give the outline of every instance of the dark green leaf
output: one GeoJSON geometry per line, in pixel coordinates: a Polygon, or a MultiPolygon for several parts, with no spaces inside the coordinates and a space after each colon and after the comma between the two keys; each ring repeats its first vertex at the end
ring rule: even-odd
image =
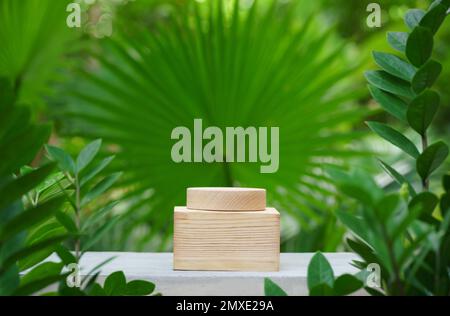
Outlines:
{"type": "Polygon", "coordinates": [[[379,263],[379,261],[371,248],[365,243],[359,240],[355,240],[348,238],[347,239],[347,243],[350,248],[356,253],[365,261],[366,265],[369,263],[379,263]]]}
{"type": "Polygon", "coordinates": [[[447,174],[443,176],[442,181],[442,185],[444,189],[446,192],[450,192],[450,175],[447,174]]]}
{"type": "Polygon", "coordinates": [[[107,295],[104,289],[97,283],[94,283],[92,287],[89,292],[89,295],[94,296],[105,296],[107,295]]]}
{"type": "Polygon", "coordinates": [[[400,58],[395,55],[387,53],[374,51],[373,54],[376,63],[384,70],[388,73],[394,76],[407,81],[411,81],[415,74],[416,70],[412,65],[400,58]]]}
{"type": "Polygon", "coordinates": [[[359,237],[364,240],[366,240],[367,234],[367,227],[365,227],[364,222],[359,218],[345,211],[338,210],[336,213],[337,218],[350,230],[359,237]]]}
{"type": "Polygon", "coordinates": [[[442,195],[440,201],[440,207],[442,215],[445,216],[450,209],[450,193],[447,192],[442,195]]]}
{"type": "Polygon", "coordinates": [[[124,273],[121,271],[116,271],[109,275],[106,279],[104,285],[104,290],[107,296],[117,296],[124,295],[126,292],[126,279],[124,273]]]}
{"type": "Polygon", "coordinates": [[[402,134],[389,126],[378,122],[367,122],[367,125],[376,133],[381,137],[388,141],[392,144],[401,149],[406,153],[415,158],[419,157],[419,152],[416,146],[407,138],[402,134]]]}
{"type": "Polygon", "coordinates": [[[333,271],[331,266],[328,261],[321,252],[316,252],[312,258],[308,266],[307,277],[307,281],[308,287],[310,291],[314,288],[323,284],[327,285],[331,288],[333,287],[334,279],[333,271]]]}
{"type": "Polygon", "coordinates": [[[415,209],[418,209],[421,217],[425,216],[431,216],[439,201],[437,197],[433,194],[429,192],[422,192],[417,195],[410,201],[408,205],[408,209],[411,211],[415,209]]]}
{"type": "Polygon", "coordinates": [[[68,250],[62,245],[58,245],[55,249],[55,251],[58,256],[65,265],[68,265],[72,263],[76,263],[77,261],[76,257],[68,250]]]}
{"type": "Polygon", "coordinates": [[[57,282],[66,276],[60,274],[63,267],[62,263],[49,262],[45,262],[35,267],[24,276],[21,280],[20,286],[14,294],[17,295],[30,295],[52,284],[57,282]]]}
{"type": "Polygon", "coordinates": [[[413,129],[420,134],[424,135],[427,129],[431,123],[438,109],[440,101],[440,97],[436,92],[427,90],[415,98],[411,103],[407,111],[407,116],[408,122],[413,129]]]}
{"type": "Polygon", "coordinates": [[[445,143],[440,141],[430,146],[417,158],[416,167],[418,172],[422,179],[425,179],[444,162],[447,157],[449,153],[449,149],[445,143]]]}
{"type": "Polygon", "coordinates": [[[388,175],[389,174],[399,185],[403,185],[405,183],[407,184],[409,193],[411,196],[415,196],[416,192],[414,188],[409,181],[392,167],[388,164],[381,160],[379,160],[382,167],[388,175]]]}
{"type": "Polygon", "coordinates": [[[156,286],[152,283],[147,281],[141,280],[134,280],[126,284],[126,290],[125,294],[129,296],[142,296],[151,294],[154,290],[156,286]]]}
{"type": "Polygon", "coordinates": [[[420,68],[414,76],[412,80],[412,88],[416,93],[420,93],[427,88],[431,87],[435,82],[439,76],[442,70],[442,65],[434,60],[429,60],[420,68]]]}
{"type": "Polygon", "coordinates": [[[408,38],[405,52],[408,59],[415,67],[420,67],[427,62],[431,55],[433,47],[433,35],[430,29],[424,27],[418,26],[412,31],[408,38]]]}
{"type": "Polygon", "coordinates": [[[280,287],[274,282],[270,279],[269,278],[265,278],[264,281],[264,295],[267,296],[287,296],[287,293],[280,287]]]}
{"type": "Polygon", "coordinates": [[[419,24],[424,27],[429,28],[434,35],[438,30],[442,24],[446,16],[446,13],[448,8],[446,5],[442,4],[437,4],[430,9],[422,19],[419,24]]]}
{"type": "Polygon", "coordinates": [[[82,186],[92,179],[108,165],[114,158],[114,156],[109,156],[104,159],[97,165],[90,170],[81,178],[80,185],[82,186]]]}
{"type": "Polygon", "coordinates": [[[360,280],[353,276],[349,274],[345,274],[340,276],[335,280],[333,288],[334,290],[334,294],[340,296],[348,295],[353,293],[359,290],[363,287],[364,284],[360,280]]]}
{"type": "Polygon", "coordinates": [[[406,45],[408,37],[408,33],[404,32],[388,32],[387,35],[387,40],[391,47],[403,53],[404,53],[406,49],[406,45]]]}
{"type": "Polygon", "coordinates": [[[68,274],[56,274],[55,272],[55,274],[43,277],[40,278],[23,285],[20,285],[18,289],[15,291],[13,295],[18,296],[26,296],[34,294],[39,291],[44,289],[60,281],[65,279],[68,274]]]}
{"type": "Polygon", "coordinates": [[[8,238],[41,222],[49,217],[56,212],[60,205],[64,202],[64,198],[60,197],[45,202],[41,204],[34,208],[26,210],[10,220],[5,224],[3,228],[0,232],[0,240],[4,240],[8,238]]]}
{"type": "Polygon", "coordinates": [[[12,106],[15,100],[15,96],[14,89],[12,82],[8,78],[4,77],[0,77],[0,111],[1,113],[5,113],[7,107],[8,107],[12,106]]]}
{"type": "Polygon", "coordinates": [[[406,117],[406,113],[408,106],[404,101],[392,94],[383,91],[371,85],[368,85],[370,92],[373,97],[380,105],[380,106],[390,114],[401,121],[407,123],[406,117]]]}
{"type": "Polygon", "coordinates": [[[2,267],[3,269],[10,266],[10,265],[14,264],[18,261],[23,259],[41,250],[48,248],[53,248],[53,246],[64,241],[67,237],[67,235],[58,236],[49,238],[35,243],[28,246],[10,255],[7,259],[3,261],[2,267]]]}
{"type": "Polygon", "coordinates": [[[409,9],[405,15],[405,23],[411,31],[412,30],[419,24],[419,23],[425,14],[425,13],[423,10],[419,9],[409,9]]]}
{"type": "Polygon", "coordinates": [[[377,70],[375,71],[369,71],[365,72],[365,76],[367,81],[372,85],[382,90],[401,96],[409,98],[413,98],[414,94],[409,83],[408,82],[393,76],[384,71],[377,70]]]}
{"type": "Polygon", "coordinates": [[[98,139],[90,143],[85,147],[82,150],[79,154],[76,161],[76,170],[78,173],[80,172],[91,162],[98,152],[101,146],[102,140],[98,139]]]}
{"type": "Polygon", "coordinates": [[[0,210],[4,208],[7,205],[19,199],[28,192],[39,184],[46,179],[47,176],[51,173],[55,166],[55,164],[48,164],[44,166],[30,172],[18,178],[13,180],[4,186],[0,188],[0,210]]]}
{"type": "Polygon", "coordinates": [[[364,290],[368,292],[371,296],[386,296],[383,293],[378,290],[375,289],[370,287],[364,287],[364,290]]]}
{"type": "Polygon", "coordinates": [[[343,183],[337,185],[340,191],[344,193],[344,194],[357,200],[364,204],[369,205],[373,205],[374,201],[370,193],[366,191],[364,187],[359,186],[355,184],[347,183],[343,183]]]}
{"type": "Polygon", "coordinates": [[[71,156],[63,150],[60,148],[48,145],[46,145],[46,149],[51,158],[58,163],[58,164],[62,170],[68,172],[72,174],[74,174],[76,169],[75,164],[71,156]]]}
{"type": "Polygon", "coordinates": [[[122,173],[120,172],[119,172],[111,174],[102,180],[91,189],[83,198],[81,202],[82,207],[83,206],[90,202],[101,195],[102,194],[112,186],[118,179],[120,177],[122,173]]]}

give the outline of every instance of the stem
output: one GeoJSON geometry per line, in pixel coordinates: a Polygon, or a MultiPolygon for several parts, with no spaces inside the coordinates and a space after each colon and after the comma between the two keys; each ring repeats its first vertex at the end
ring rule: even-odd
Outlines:
{"type": "MultiPolygon", "coordinates": [[[[75,182],[76,198],[75,203],[76,207],[75,212],[75,222],[78,232],[80,229],[80,212],[81,208],[80,197],[80,188],[79,184],[78,175],[76,175],[75,178],[75,182]]],[[[77,262],[79,262],[80,256],[80,245],[81,241],[79,236],[77,236],[75,242],[75,251],[77,262]]]]}
{"type": "MultiPolygon", "coordinates": [[[[422,152],[424,152],[428,147],[428,139],[425,131],[421,137],[422,143],[422,152]]],[[[429,177],[426,177],[426,178],[422,180],[422,187],[423,191],[428,191],[429,189],[429,177]]]]}

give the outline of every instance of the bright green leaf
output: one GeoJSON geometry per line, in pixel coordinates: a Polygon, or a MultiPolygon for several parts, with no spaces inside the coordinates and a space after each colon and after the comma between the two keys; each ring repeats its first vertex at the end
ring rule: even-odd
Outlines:
{"type": "Polygon", "coordinates": [[[74,174],[76,169],[75,164],[71,156],[63,150],[60,148],[48,145],[46,145],[46,149],[51,158],[59,164],[60,168],[64,171],[74,174]]]}
{"type": "Polygon", "coordinates": [[[430,29],[424,27],[418,26],[412,31],[408,38],[405,52],[408,59],[415,67],[420,67],[427,62],[431,55],[433,47],[433,35],[430,29]]]}
{"type": "Polygon", "coordinates": [[[63,211],[57,211],[55,214],[55,216],[59,223],[63,225],[67,230],[70,233],[74,234],[78,233],[78,230],[76,225],[74,221],[68,214],[63,211]]]}
{"type": "Polygon", "coordinates": [[[328,261],[325,257],[321,252],[316,252],[312,258],[308,266],[307,281],[308,287],[310,291],[314,288],[323,284],[327,285],[332,289],[334,281],[334,276],[332,268],[328,261]]]}
{"type": "Polygon", "coordinates": [[[104,290],[107,296],[120,296],[125,294],[127,286],[126,281],[125,274],[121,271],[116,271],[109,275],[106,279],[104,285],[104,290]]]}
{"type": "Polygon", "coordinates": [[[388,141],[392,144],[401,149],[406,153],[415,158],[419,157],[419,152],[416,146],[407,138],[402,134],[389,126],[378,122],[367,122],[367,125],[376,133],[381,137],[388,141]]]}
{"type": "Polygon", "coordinates": [[[449,153],[448,146],[444,142],[440,141],[430,146],[417,158],[416,167],[418,172],[422,179],[425,179],[444,162],[447,157],[449,153]]]}
{"type": "Polygon", "coordinates": [[[265,278],[264,281],[264,295],[267,296],[287,296],[287,294],[283,289],[270,279],[269,278],[265,278]]]}
{"type": "Polygon", "coordinates": [[[88,192],[86,194],[83,198],[81,202],[82,207],[83,206],[90,202],[101,195],[102,194],[107,190],[118,180],[122,173],[121,172],[117,172],[110,175],[106,177],[97,184],[88,192]]]}
{"type": "Polygon", "coordinates": [[[82,171],[93,159],[96,155],[101,147],[102,141],[101,139],[98,139],[94,141],[85,146],[79,154],[76,161],[76,170],[78,173],[82,171]]]}

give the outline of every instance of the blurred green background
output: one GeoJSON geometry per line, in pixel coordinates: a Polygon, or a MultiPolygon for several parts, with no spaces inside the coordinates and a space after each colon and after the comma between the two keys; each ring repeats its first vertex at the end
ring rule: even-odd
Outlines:
{"type": "MultiPolygon", "coordinates": [[[[363,122],[367,119],[388,120],[371,99],[362,72],[375,67],[371,58],[371,50],[389,50],[385,40],[386,31],[405,31],[401,16],[411,7],[427,8],[431,1],[391,0],[378,1],[382,9],[382,28],[368,28],[366,24],[368,1],[330,0],[216,0],[100,0],[78,1],[82,10],[81,28],[69,28],[66,24],[68,0],[0,0],[0,76],[7,76],[13,81],[23,103],[31,107],[34,120],[55,123],[51,142],[75,154],[92,139],[102,138],[106,145],[100,159],[112,153],[117,157],[107,172],[124,171],[121,181],[107,199],[120,201],[114,212],[125,215],[123,220],[94,247],[99,250],[162,251],[171,249],[173,223],[172,218],[173,206],[185,204],[185,188],[191,186],[253,186],[267,188],[269,204],[282,211],[282,251],[342,251],[345,229],[335,220],[334,211],[339,208],[352,208],[352,203],[338,196],[322,168],[327,165],[359,166],[377,176],[379,183],[389,190],[396,186],[382,172],[373,156],[374,151],[406,174],[413,168],[401,153],[369,133],[363,122]],[[192,126],[193,118],[202,118],[207,126],[280,126],[280,170],[273,174],[259,174],[259,163],[208,163],[174,164],[170,158],[172,128],[179,126],[192,126]]],[[[437,37],[435,55],[445,68],[438,85],[443,104],[431,137],[450,139],[450,22],[448,18],[437,37]]],[[[42,154],[35,158],[35,164],[40,164],[47,158],[42,154]]]]}

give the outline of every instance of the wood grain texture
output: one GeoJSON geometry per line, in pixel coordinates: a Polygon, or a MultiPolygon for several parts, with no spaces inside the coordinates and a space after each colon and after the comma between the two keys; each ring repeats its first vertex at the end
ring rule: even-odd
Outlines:
{"type": "Polygon", "coordinates": [[[265,189],[253,188],[220,187],[219,187],[206,187],[202,188],[187,188],[187,208],[201,210],[226,211],[261,211],[266,209],[266,193],[265,189]]]}
{"type": "Polygon", "coordinates": [[[174,216],[174,270],[213,270],[236,271],[279,271],[280,242],[280,214],[276,209],[270,208],[256,212],[214,211],[194,210],[183,207],[175,207],[174,216]]]}

